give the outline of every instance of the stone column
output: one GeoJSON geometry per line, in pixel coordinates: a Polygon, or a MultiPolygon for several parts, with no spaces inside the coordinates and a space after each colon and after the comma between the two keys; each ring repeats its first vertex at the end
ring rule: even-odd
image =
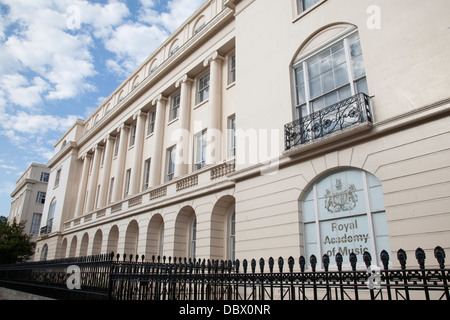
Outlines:
{"type": "Polygon", "coordinates": [[[133,195],[139,193],[140,189],[142,160],[143,147],[144,139],[145,127],[146,113],[139,110],[133,117],[134,120],[136,120],[136,129],[134,149],[134,158],[133,165],[131,171],[131,177],[130,182],[129,195],[133,195]]]}
{"type": "Polygon", "coordinates": [[[112,160],[114,143],[114,138],[109,135],[104,139],[105,145],[104,153],[105,152],[104,158],[103,169],[103,175],[101,180],[99,197],[98,202],[100,207],[107,206],[107,196],[109,184],[111,173],[111,164],[112,160]]]}
{"type": "Polygon", "coordinates": [[[174,178],[179,177],[187,173],[187,167],[189,163],[189,159],[190,119],[190,113],[191,107],[190,103],[191,99],[191,91],[193,80],[186,75],[176,82],[176,88],[181,87],[180,98],[180,111],[179,118],[180,124],[179,139],[176,148],[176,154],[175,165],[174,178]]]}
{"type": "Polygon", "coordinates": [[[210,65],[210,74],[209,97],[209,110],[208,119],[207,136],[206,159],[206,165],[211,165],[218,161],[222,161],[222,134],[221,130],[222,112],[222,63],[225,58],[216,51],[204,61],[204,67],[210,65]]]}
{"type": "Polygon", "coordinates": [[[154,133],[153,138],[154,138],[153,151],[151,160],[149,186],[153,187],[159,185],[161,182],[161,173],[164,167],[162,163],[163,146],[164,128],[165,126],[164,119],[166,111],[167,98],[162,95],[160,95],[153,101],[153,105],[157,104],[156,105],[156,112],[154,133]]]}
{"type": "Polygon", "coordinates": [[[122,192],[124,173],[124,168],[125,164],[129,132],[130,128],[128,125],[122,124],[117,130],[119,134],[119,146],[117,158],[117,164],[114,176],[115,180],[113,188],[112,202],[118,201],[122,199],[122,192]]]}
{"type": "Polygon", "coordinates": [[[89,183],[89,191],[87,199],[87,212],[92,212],[95,208],[95,196],[97,191],[98,179],[99,165],[101,152],[102,148],[100,146],[96,145],[92,150],[94,154],[92,166],[91,175],[89,183]]]}
{"type": "Polygon", "coordinates": [[[79,183],[78,190],[77,200],[75,209],[75,213],[74,217],[78,217],[82,215],[85,201],[85,194],[87,183],[91,159],[91,155],[89,154],[84,154],[86,155],[82,156],[83,164],[81,176],[79,183]]]}

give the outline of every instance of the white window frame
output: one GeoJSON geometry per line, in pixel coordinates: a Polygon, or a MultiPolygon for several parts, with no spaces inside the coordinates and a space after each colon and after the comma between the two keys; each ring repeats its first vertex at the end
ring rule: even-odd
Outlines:
{"type": "Polygon", "coordinates": [[[45,203],[46,193],[47,192],[38,191],[37,194],[36,200],[36,204],[40,204],[43,205],[45,203]]]}
{"type": "Polygon", "coordinates": [[[236,212],[234,209],[229,216],[228,227],[228,259],[234,261],[236,256],[235,254],[236,248],[236,212]]]}
{"type": "Polygon", "coordinates": [[[166,182],[168,182],[172,180],[174,176],[175,170],[176,145],[173,146],[167,149],[167,153],[166,154],[167,158],[166,162],[167,164],[166,177],[166,182]]]}
{"type": "Polygon", "coordinates": [[[236,54],[234,53],[230,56],[229,61],[229,84],[236,82],[236,54]]]}
{"type": "Polygon", "coordinates": [[[60,182],[61,174],[62,169],[60,168],[59,168],[56,173],[55,180],[54,188],[58,187],[60,182]]]}
{"type": "Polygon", "coordinates": [[[201,169],[205,166],[206,162],[206,157],[207,135],[207,131],[206,129],[194,135],[194,165],[193,170],[196,171],[201,169]]]}
{"type": "Polygon", "coordinates": [[[235,157],[236,155],[236,120],[235,115],[228,117],[228,156],[231,157],[235,157]]]}
{"type": "MultiPolygon", "coordinates": [[[[357,35],[360,43],[359,35],[357,29],[353,29],[353,30],[324,45],[319,49],[307,55],[293,64],[293,86],[295,119],[300,119],[302,115],[301,112],[303,108],[306,112],[303,116],[307,116],[314,112],[312,102],[326,96],[331,93],[336,92],[345,87],[350,86],[351,96],[358,94],[357,83],[362,80],[367,81],[366,72],[363,76],[355,78],[352,66],[349,39],[357,35]],[[308,73],[308,62],[313,58],[325,52],[341,42],[342,42],[345,53],[345,61],[347,72],[348,82],[313,98],[311,94],[310,83],[308,73]],[[297,80],[297,72],[301,67],[303,71],[303,83],[304,87],[303,92],[305,98],[305,102],[299,102],[298,88],[299,84],[297,80]]],[[[327,107],[326,104],[322,109],[327,107]]]]}
{"type": "Polygon", "coordinates": [[[127,169],[125,177],[125,183],[124,194],[124,198],[128,197],[130,184],[131,176],[131,168],[129,169],[127,169]]]}
{"type": "Polygon", "coordinates": [[[188,246],[189,254],[189,259],[190,257],[193,261],[195,258],[196,254],[196,250],[197,230],[197,221],[196,216],[194,216],[190,223],[189,228],[189,248],[188,246]]]}
{"type": "Polygon", "coordinates": [[[40,213],[33,213],[31,225],[30,230],[30,234],[34,235],[38,235],[40,231],[40,227],[42,216],[42,214],[40,213]]]}
{"type": "Polygon", "coordinates": [[[136,132],[137,124],[135,121],[131,126],[130,132],[130,136],[129,147],[131,147],[135,145],[136,136],[136,132]]]}
{"type": "Polygon", "coordinates": [[[210,73],[209,71],[199,77],[197,84],[198,84],[197,97],[197,104],[199,104],[209,99],[210,78],[210,73]]]}
{"type": "Polygon", "coordinates": [[[143,182],[144,180],[143,190],[144,190],[148,189],[149,185],[150,174],[151,158],[150,158],[146,160],[144,164],[144,177],[143,182]]]}
{"type": "Polygon", "coordinates": [[[148,130],[148,135],[152,134],[154,132],[155,128],[156,114],[156,110],[151,110],[153,111],[150,111],[149,121],[148,123],[148,127],[147,132],[148,130]]]}
{"type": "Polygon", "coordinates": [[[171,105],[170,118],[169,120],[171,121],[177,119],[179,116],[180,106],[180,102],[181,92],[179,91],[171,97],[171,105]]]}

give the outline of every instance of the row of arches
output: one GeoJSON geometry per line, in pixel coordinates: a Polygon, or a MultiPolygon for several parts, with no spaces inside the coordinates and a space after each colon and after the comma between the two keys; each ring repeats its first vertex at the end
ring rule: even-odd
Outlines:
{"type": "Polygon", "coordinates": [[[65,258],[100,254],[110,252],[145,255],[147,260],[151,260],[151,256],[173,256],[195,258],[197,254],[197,245],[198,233],[201,232],[203,252],[217,258],[224,259],[234,259],[234,224],[235,200],[233,196],[226,195],[220,198],[213,207],[211,212],[204,214],[201,209],[196,209],[191,205],[185,205],[177,212],[175,216],[171,213],[164,214],[154,213],[143,214],[130,219],[125,222],[120,220],[115,223],[99,226],[97,230],[92,229],[63,237],[60,245],[59,258],[65,258]],[[204,249],[209,244],[209,249],[204,249]],[[233,239],[231,243],[229,238],[233,239]]]}

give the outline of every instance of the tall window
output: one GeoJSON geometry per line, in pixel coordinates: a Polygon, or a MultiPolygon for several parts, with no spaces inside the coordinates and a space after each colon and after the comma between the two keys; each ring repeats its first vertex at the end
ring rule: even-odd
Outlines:
{"type": "Polygon", "coordinates": [[[205,166],[206,156],[206,130],[205,130],[200,133],[196,134],[194,137],[194,170],[198,170],[204,167],[205,166]]]}
{"type": "Polygon", "coordinates": [[[230,63],[229,72],[229,84],[234,83],[236,80],[236,57],[234,53],[230,58],[229,63],[230,63]]]}
{"type": "Polygon", "coordinates": [[[38,191],[37,194],[36,203],[39,204],[44,204],[45,202],[46,192],[44,192],[38,191]]]}
{"type": "Polygon", "coordinates": [[[58,169],[56,173],[55,181],[55,185],[53,186],[55,187],[59,186],[61,173],[61,169],[58,169]]]}
{"type": "Polygon", "coordinates": [[[148,134],[150,134],[154,132],[155,128],[156,111],[154,110],[150,112],[150,115],[148,125],[148,134]]]}
{"type": "Polygon", "coordinates": [[[48,182],[49,180],[49,173],[43,172],[41,174],[40,181],[43,182],[48,182]]]}
{"type": "Polygon", "coordinates": [[[32,221],[31,226],[30,233],[34,235],[38,235],[39,233],[39,231],[41,220],[42,215],[39,213],[33,213],[32,221]]]}
{"type": "Polygon", "coordinates": [[[144,187],[143,185],[144,190],[148,188],[149,186],[150,168],[151,163],[151,159],[147,159],[145,162],[144,167],[144,187]]]}
{"type": "Polygon", "coordinates": [[[119,149],[120,141],[120,135],[117,135],[115,140],[115,144],[114,157],[117,157],[119,149]]]}
{"type": "Polygon", "coordinates": [[[199,79],[198,84],[198,90],[197,99],[197,103],[200,103],[204,101],[209,98],[209,91],[210,75],[211,74],[207,73],[199,79]]]}
{"type": "Polygon", "coordinates": [[[335,257],[337,253],[341,253],[344,263],[348,265],[350,253],[355,253],[359,263],[363,263],[363,254],[366,250],[372,255],[372,264],[376,264],[382,250],[390,251],[390,247],[382,188],[381,183],[377,178],[370,174],[358,169],[350,169],[331,174],[314,184],[308,191],[302,202],[302,213],[305,251],[305,255],[308,259],[313,253],[320,262],[322,255],[327,254],[330,258],[330,263],[335,265],[335,257]]]}
{"type": "Polygon", "coordinates": [[[173,179],[175,168],[176,147],[177,146],[173,146],[167,150],[167,174],[166,179],[167,181],[171,181],[173,179]]]}
{"type": "Polygon", "coordinates": [[[125,188],[124,193],[124,197],[127,197],[128,196],[130,183],[131,177],[131,169],[128,169],[126,172],[125,188]]]}
{"type": "Polygon", "coordinates": [[[179,114],[180,102],[180,92],[179,92],[173,96],[171,100],[171,107],[170,120],[174,120],[174,119],[178,118],[179,114]]]}
{"type": "Polygon", "coordinates": [[[47,220],[47,228],[46,233],[50,233],[52,229],[52,226],[55,213],[56,207],[56,199],[54,198],[51,203],[49,208],[49,212],[47,220]]]}
{"type": "Polygon", "coordinates": [[[232,157],[236,155],[236,129],[235,116],[233,116],[228,119],[228,156],[232,157]]]}
{"type": "Polygon", "coordinates": [[[362,51],[358,33],[355,31],[349,35],[333,43],[321,51],[303,60],[298,62],[294,65],[295,87],[296,111],[297,119],[305,116],[357,94],[362,92],[368,94],[362,51]]]}
{"type": "Polygon", "coordinates": [[[229,254],[228,255],[230,260],[234,261],[235,259],[235,216],[235,212],[234,210],[230,216],[229,225],[229,235],[228,240],[229,238],[228,250],[229,254]]]}
{"type": "Polygon", "coordinates": [[[114,178],[111,178],[110,184],[109,195],[109,199],[108,203],[111,203],[112,199],[112,195],[114,186],[114,178]]]}
{"type": "Polygon", "coordinates": [[[190,228],[190,233],[189,252],[189,258],[194,259],[195,259],[196,251],[196,241],[197,227],[197,223],[196,218],[195,216],[191,223],[190,228]]]}
{"type": "Polygon", "coordinates": [[[136,134],[136,123],[132,124],[131,129],[130,136],[130,140],[129,147],[134,146],[135,142],[136,134]]]}

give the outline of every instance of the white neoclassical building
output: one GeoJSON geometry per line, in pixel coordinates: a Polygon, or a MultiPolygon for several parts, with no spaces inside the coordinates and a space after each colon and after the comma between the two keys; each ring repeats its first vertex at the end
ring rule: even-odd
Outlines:
{"type": "Polygon", "coordinates": [[[353,251],[362,264],[362,253],[369,250],[375,264],[379,264],[379,253],[384,249],[393,255],[400,248],[412,253],[419,246],[430,254],[435,246],[449,247],[450,219],[450,29],[448,18],[450,3],[446,0],[436,0],[432,3],[416,0],[339,1],[335,0],[208,0],[103,102],[88,119],[77,121],[55,145],[55,154],[48,164],[51,170],[36,259],[48,259],[114,252],[143,255],[150,260],[152,255],[214,259],[293,257],[328,254],[333,265],[336,253],[342,253],[345,264],[353,251]]]}

